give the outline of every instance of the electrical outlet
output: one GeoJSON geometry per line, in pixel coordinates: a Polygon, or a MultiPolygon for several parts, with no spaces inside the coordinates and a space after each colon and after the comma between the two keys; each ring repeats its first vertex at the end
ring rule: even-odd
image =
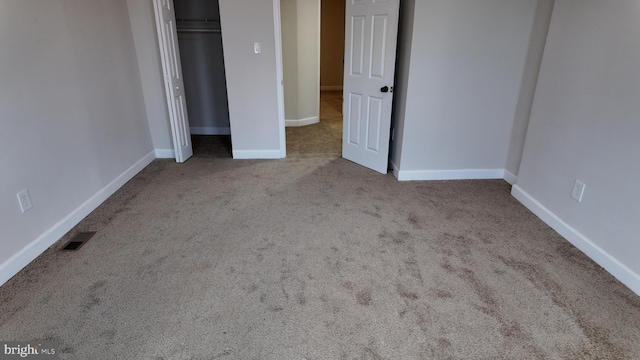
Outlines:
{"type": "Polygon", "coordinates": [[[24,213],[30,209],[31,209],[33,205],[32,204],[29,193],[27,189],[25,189],[17,193],[17,195],[22,213],[24,213]]]}
{"type": "Polygon", "coordinates": [[[260,54],[261,52],[261,43],[257,42],[255,42],[254,45],[254,53],[256,54],[260,54]]]}
{"type": "Polygon", "coordinates": [[[577,179],[574,184],[573,189],[571,195],[572,198],[581,203],[584,192],[586,185],[577,179]]]}

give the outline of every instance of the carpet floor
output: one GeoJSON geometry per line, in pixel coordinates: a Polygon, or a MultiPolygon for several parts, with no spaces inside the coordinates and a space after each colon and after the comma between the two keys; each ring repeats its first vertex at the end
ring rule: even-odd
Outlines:
{"type": "Polygon", "coordinates": [[[0,288],[0,340],[59,340],[61,359],[554,359],[640,359],[640,299],[509,196],[510,186],[502,180],[470,181],[399,182],[391,175],[381,175],[334,156],[316,156],[267,161],[194,157],[182,165],[169,160],[155,160],[62,239],[0,288]],[[98,231],[79,251],[58,251],[77,231],[98,231]]]}

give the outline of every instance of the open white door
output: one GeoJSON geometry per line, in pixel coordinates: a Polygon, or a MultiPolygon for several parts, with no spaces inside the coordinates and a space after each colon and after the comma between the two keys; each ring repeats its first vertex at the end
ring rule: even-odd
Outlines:
{"type": "Polygon", "coordinates": [[[190,158],[193,154],[184,89],[178,43],[173,0],[154,0],[157,30],[160,47],[161,60],[163,69],[166,95],[169,115],[172,131],[175,155],[177,162],[183,162],[190,158]]]}
{"type": "Polygon", "coordinates": [[[347,0],[346,11],[346,27],[345,50],[343,125],[343,157],[354,162],[382,173],[387,173],[391,116],[398,26],[399,0],[347,0]]]}

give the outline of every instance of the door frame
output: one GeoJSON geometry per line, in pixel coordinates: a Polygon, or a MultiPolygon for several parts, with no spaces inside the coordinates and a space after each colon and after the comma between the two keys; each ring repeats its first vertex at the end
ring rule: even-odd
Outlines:
{"type": "Polygon", "coordinates": [[[283,63],[282,44],[281,19],[280,0],[273,0],[273,11],[274,27],[275,45],[277,90],[278,110],[278,122],[280,137],[280,152],[281,158],[286,158],[286,141],[285,118],[284,91],[283,63]]]}

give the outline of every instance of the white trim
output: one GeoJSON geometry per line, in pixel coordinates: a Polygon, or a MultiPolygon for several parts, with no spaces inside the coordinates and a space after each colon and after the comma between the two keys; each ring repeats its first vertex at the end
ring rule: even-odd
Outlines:
{"type": "Polygon", "coordinates": [[[234,160],[235,159],[275,159],[284,158],[283,154],[282,154],[281,150],[277,149],[275,150],[232,150],[234,160]]]}
{"type": "Polygon", "coordinates": [[[389,160],[389,164],[390,164],[392,168],[392,172],[395,177],[399,180],[398,178],[399,176],[399,168],[390,158],[389,160]]]}
{"type": "Polygon", "coordinates": [[[230,127],[190,127],[190,133],[193,135],[230,135],[231,133],[230,127]]]}
{"type": "Polygon", "coordinates": [[[578,231],[565,222],[525,191],[519,185],[514,185],[512,189],[511,194],[525,206],[543,221],[571,243],[637,294],[640,295],[640,275],[634,272],[613,256],[601,248],[578,231]]]}
{"type": "Polygon", "coordinates": [[[318,116],[315,116],[306,118],[298,119],[289,119],[285,120],[285,126],[288,127],[297,127],[315,124],[320,122],[319,121],[319,117],[318,116]]]}
{"type": "Polygon", "coordinates": [[[155,149],[155,157],[159,159],[175,159],[175,153],[174,149],[155,149]]]}
{"type": "MultiPolygon", "coordinates": [[[[275,45],[276,67],[276,90],[278,102],[278,121],[280,141],[279,145],[280,147],[277,158],[286,158],[286,142],[285,119],[284,94],[283,66],[282,51],[281,19],[280,8],[280,0],[273,0],[273,11],[274,27],[275,45]]],[[[235,152],[234,153],[234,158],[237,158],[235,152]]]]}
{"type": "Polygon", "coordinates": [[[476,179],[504,179],[504,169],[475,169],[453,170],[416,170],[412,171],[400,170],[398,169],[393,171],[399,181],[433,180],[453,180],[476,179]]]}
{"type": "Polygon", "coordinates": [[[517,176],[511,172],[505,169],[504,172],[504,177],[503,177],[505,181],[512,185],[515,185],[517,181],[517,176]]]}
{"type": "Polygon", "coordinates": [[[118,176],[58,222],[24,247],[0,265],[0,285],[5,283],[62,237],[114,193],[155,159],[155,152],[151,151],[119,175],[118,176]]]}
{"type": "MultiPolygon", "coordinates": [[[[162,75],[164,80],[167,111],[170,124],[176,162],[181,163],[193,155],[192,146],[190,138],[188,116],[185,103],[183,111],[185,116],[180,118],[177,113],[173,87],[175,84],[171,76],[170,63],[170,53],[167,49],[169,43],[174,44],[177,69],[180,79],[182,78],[182,71],[177,40],[177,33],[175,28],[172,29],[172,40],[168,40],[164,38],[167,34],[162,30],[166,27],[163,23],[163,9],[161,0],[153,0],[155,22],[159,49],[159,53],[163,71],[162,75]],[[181,146],[183,137],[186,141],[185,146],[181,146]],[[186,133],[181,135],[181,129],[186,133]],[[183,152],[185,147],[187,149],[187,153],[183,152]]],[[[172,17],[175,19],[175,11],[171,8],[172,17]]],[[[180,87],[184,88],[184,84],[180,81],[180,87]]]]}
{"type": "Polygon", "coordinates": [[[337,86],[320,86],[320,91],[341,91],[343,90],[343,86],[341,85],[337,86]]]}

